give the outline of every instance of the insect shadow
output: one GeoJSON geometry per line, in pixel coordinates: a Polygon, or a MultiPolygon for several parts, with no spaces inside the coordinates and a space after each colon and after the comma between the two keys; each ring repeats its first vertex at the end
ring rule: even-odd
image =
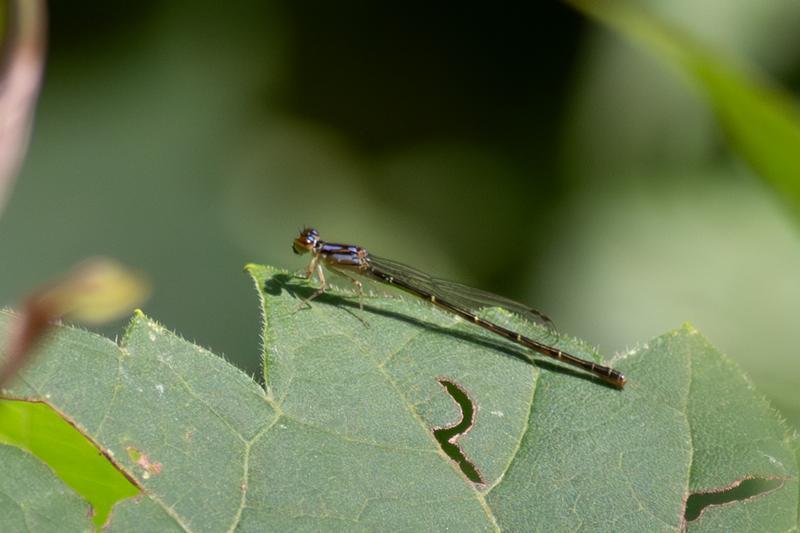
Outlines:
{"type": "MultiPolygon", "coordinates": [[[[313,301],[342,307],[350,312],[357,310],[404,322],[413,326],[424,328],[435,333],[470,342],[499,352],[506,356],[517,359],[542,369],[589,381],[616,390],[616,388],[593,375],[559,365],[553,362],[535,359],[512,342],[499,338],[495,340],[478,335],[443,327],[405,314],[383,309],[364,303],[359,302],[357,297],[353,299],[345,297],[329,292],[325,292],[315,297],[313,301]]],[[[264,292],[270,295],[278,296],[284,291],[293,297],[305,302],[316,293],[316,288],[309,285],[302,279],[286,273],[278,273],[266,280],[263,285],[264,292]]]]}

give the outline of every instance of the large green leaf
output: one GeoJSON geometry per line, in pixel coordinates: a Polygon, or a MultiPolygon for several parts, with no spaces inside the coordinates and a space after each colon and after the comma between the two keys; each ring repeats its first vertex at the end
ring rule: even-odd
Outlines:
{"type": "MultiPolygon", "coordinates": [[[[737,369],[689,326],[665,335],[611,362],[630,378],[622,392],[546,362],[533,364],[516,348],[424,303],[380,296],[350,298],[335,290],[314,300],[310,308],[301,303],[315,289],[283,272],[252,265],[249,269],[263,298],[266,392],[221,359],[172,334],[145,317],[137,314],[120,346],[83,331],[60,327],[49,345],[8,396],[43,398],[73,419],[85,435],[107,451],[142,488],[143,495],[117,504],[110,518],[111,530],[182,529],[195,531],[244,530],[572,530],[577,529],[627,531],[679,530],[683,525],[684,504],[690,493],[722,490],[747,478],[778,479],[780,486],[750,499],[706,508],[689,529],[788,529],[798,523],[797,456],[783,424],[737,369]],[[447,438],[480,475],[484,483],[473,483],[434,437],[435,430],[460,424],[465,431],[447,438]],[[474,416],[465,423],[458,403],[474,406],[474,416]]],[[[535,336],[545,333],[496,310],[491,317],[535,336]]],[[[557,342],[584,357],[598,358],[591,349],[562,335],[557,342]]],[[[0,332],[10,316],[0,313],[0,332]]]]}
{"type": "Polygon", "coordinates": [[[772,185],[792,206],[797,214],[800,209],[800,112],[792,96],[751,69],[735,66],[732,62],[708,49],[686,33],[672,27],[642,11],[641,6],[627,0],[612,0],[600,2],[589,0],[567,0],[580,10],[629,38],[652,50],[677,66],[701,86],[706,94],[733,146],[763,179],[772,185]]]}
{"type": "MultiPolygon", "coordinates": [[[[14,387],[4,393],[7,397],[43,400],[68,416],[77,428],[116,461],[119,467],[140,485],[152,503],[142,505],[150,522],[160,519],[159,529],[171,524],[188,529],[222,531],[236,520],[246,488],[246,466],[250,443],[258,432],[275,421],[275,415],[258,384],[220,358],[165,331],[162,327],[138,314],[133,320],[120,346],[94,334],[69,328],[57,328],[31,367],[25,371],[14,387]]],[[[0,322],[4,331],[12,315],[0,312],[0,322]]]]}

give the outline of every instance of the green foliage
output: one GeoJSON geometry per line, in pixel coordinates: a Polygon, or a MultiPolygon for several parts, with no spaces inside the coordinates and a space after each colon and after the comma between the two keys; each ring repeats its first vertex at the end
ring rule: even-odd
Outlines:
{"type": "Polygon", "coordinates": [[[118,501],[136,494],[140,491],[133,485],[82,435],[61,416],[44,403],[5,400],[0,400],[0,442],[23,448],[48,465],[61,480],[89,502],[94,510],[93,516],[95,525],[103,525],[111,508],[118,501]]]}
{"type": "MultiPolygon", "coordinates": [[[[142,496],[120,502],[110,517],[111,530],[395,530],[575,530],[649,531],[682,528],[685,499],[692,493],[721,490],[746,478],[778,479],[780,486],[750,499],[707,508],[688,529],[785,530],[797,525],[798,474],[796,445],[777,416],[736,367],[688,325],[611,361],[628,376],[630,382],[622,392],[536,357],[535,364],[515,346],[421,302],[368,294],[359,299],[335,290],[315,299],[310,308],[301,303],[315,289],[281,271],[253,265],[248,268],[264,301],[264,370],[266,391],[225,361],[178,337],[142,315],[135,316],[120,346],[88,332],[62,327],[7,397],[45,400],[75,421],[76,427],[114,457],[119,466],[142,487],[142,496]],[[463,422],[457,403],[440,380],[455,384],[474,406],[474,419],[455,441],[485,482],[474,484],[442,449],[433,431],[463,422]]],[[[508,315],[490,310],[491,317],[536,337],[545,333],[508,315]]],[[[577,355],[600,360],[588,346],[562,335],[557,342],[577,355]]],[[[5,330],[11,314],[0,314],[0,333],[5,330]]],[[[29,463],[15,459],[24,472],[29,463]]]]}
{"type": "MultiPolygon", "coordinates": [[[[220,358],[165,331],[160,326],[137,314],[120,346],[95,334],[68,328],[58,328],[48,345],[42,349],[35,363],[5,395],[14,398],[41,399],[71,418],[81,432],[104,449],[158,506],[157,513],[149,503],[142,505],[149,520],[159,516],[158,530],[176,524],[181,528],[215,531],[223,530],[234,521],[242,500],[248,442],[260,428],[276,419],[257,384],[220,358]]],[[[10,318],[9,313],[0,313],[0,322],[4,330],[10,318]]]]}
{"type": "Polygon", "coordinates": [[[599,2],[583,0],[571,0],[572,4],[606,25],[652,50],[679,67],[702,87],[708,98],[731,142],[733,148],[747,161],[762,178],[772,185],[797,213],[800,209],[800,113],[792,97],[754,72],[736,67],[704,47],[689,36],[649,16],[626,0],[599,2]]]}

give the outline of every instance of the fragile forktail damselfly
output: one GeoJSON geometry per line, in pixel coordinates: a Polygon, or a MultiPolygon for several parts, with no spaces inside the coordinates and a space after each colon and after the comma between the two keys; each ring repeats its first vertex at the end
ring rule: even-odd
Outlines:
{"type": "Polygon", "coordinates": [[[362,247],[351,245],[331,243],[321,240],[316,229],[305,228],[293,242],[293,251],[298,254],[310,252],[312,256],[306,274],[309,279],[316,273],[321,285],[311,299],[323,293],[327,287],[323,266],[352,280],[361,289],[361,283],[348,274],[353,273],[384,283],[423,299],[438,307],[463,318],[510,341],[588,372],[618,388],[624,387],[626,379],[622,372],[580,358],[480,317],[478,313],[481,308],[499,307],[544,325],[551,325],[550,320],[544,315],[517,302],[483,291],[452,282],[436,279],[414,268],[370,254],[362,247]]]}

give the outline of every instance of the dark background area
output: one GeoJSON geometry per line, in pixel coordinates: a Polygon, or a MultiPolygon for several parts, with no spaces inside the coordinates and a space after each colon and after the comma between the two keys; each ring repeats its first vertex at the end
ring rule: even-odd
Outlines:
{"type": "MultiPolygon", "coordinates": [[[[665,63],[589,22],[566,5],[488,6],[251,1],[210,4],[182,1],[92,2],[51,4],[49,58],[30,151],[0,226],[0,302],[11,305],[30,288],[61,273],[87,255],[107,254],[148,272],[156,291],[143,310],[169,327],[256,374],[260,357],[257,299],[241,266],[261,261],[297,271],[304,263],[290,252],[290,243],[302,225],[317,226],[324,238],[355,243],[430,272],[504,294],[547,311],[562,331],[596,343],[607,358],[689,321],[741,364],[786,416],[800,422],[796,322],[800,312],[800,240],[795,222],[775,197],[729,149],[706,102],[687,80],[665,63]]],[[[708,2],[641,3],[718,51],[750,63],[792,88],[800,79],[800,7],[788,0],[766,3],[712,0],[708,2]]],[[[120,322],[102,331],[113,336],[124,326],[120,322]]]]}

